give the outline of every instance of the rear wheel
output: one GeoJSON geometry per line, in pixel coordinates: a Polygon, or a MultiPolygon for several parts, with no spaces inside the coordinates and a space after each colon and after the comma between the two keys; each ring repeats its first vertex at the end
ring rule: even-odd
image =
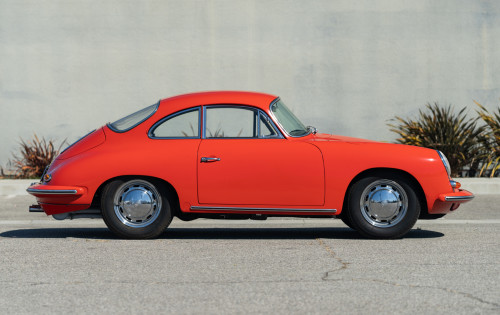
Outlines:
{"type": "Polygon", "coordinates": [[[416,193],[409,183],[402,177],[390,175],[391,176],[376,176],[364,178],[358,181],[352,186],[349,196],[348,218],[353,227],[363,235],[372,238],[379,238],[383,239],[398,238],[404,235],[413,227],[419,216],[420,212],[420,206],[416,193]]]}
{"type": "Polygon", "coordinates": [[[159,182],[139,179],[126,180],[115,180],[111,182],[104,188],[101,203],[102,214],[104,221],[110,230],[119,236],[124,238],[137,239],[144,239],[157,237],[165,230],[172,220],[172,216],[169,201],[165,194],[165,188],[163,184],[159,182]]]}

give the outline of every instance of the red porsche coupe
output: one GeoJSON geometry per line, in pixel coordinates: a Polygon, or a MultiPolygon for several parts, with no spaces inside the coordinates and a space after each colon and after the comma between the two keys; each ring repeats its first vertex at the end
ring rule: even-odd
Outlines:
{"type": "Polygon", "coordinates": [[[57,219],[101,216],[111,231],[124,238],[154,238],[164,232],[174,216],[184,221],[198,218],[261,219],[274,216],[337,217],[366,237],[377,238],[399,238],[406,234],[419,218],[438,218],[473,198],[473,194],[460,188],[460,184],[450,178],[450,167],[445,155],[435,150],[410,146],[377,142],[341,136],[317,133],[314,127],[305,127],[277,96],[250,92],[203,92],[168,98],[91,132],[64,150],[45,171],[40,182],[30,186],[27,191],[36,197],[38,204],[31,206],[30,212],[43,211],[57,219]]]}

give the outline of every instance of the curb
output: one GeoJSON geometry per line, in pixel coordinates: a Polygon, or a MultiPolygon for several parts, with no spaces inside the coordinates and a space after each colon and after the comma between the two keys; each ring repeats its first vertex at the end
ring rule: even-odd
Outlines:
{"type": "Polygon", "coordinates": [[[462,188],[468,190],[472,192],[476,195],[500,194],[500,178],[456,178],[456,181],[461,182],[462,188]]]}
{"type": "Polygon", "coordinates": [[[17,196],[26,195],[24,196],[30,195],[26,191],[30,184],[39,180],[36,179],[2,179],[0,182],[0,196],[17,196]]]}
{"type": "MultiPolygon", "coordinates": [[[[476,195],[500,194],[500,178],[457,178],[456,180],[461,183],[463,188],[472,192],[476,195]]],[[[38,181],[35,179],[2,179],[0,182],[0,196],[26,196],[29,194],[25,191],[30,185],[32,183],[38,181]]]]}

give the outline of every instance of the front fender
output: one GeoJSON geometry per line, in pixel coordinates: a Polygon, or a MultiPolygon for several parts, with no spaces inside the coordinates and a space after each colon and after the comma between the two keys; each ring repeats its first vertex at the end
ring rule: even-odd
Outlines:
{"type": "Polygon", "coordinates": [[[428,210],[432,210],[441,194],[453,193],[446,170],[436,150],[411,146],[372,142],[323,141],[315,143],[322,151],[325,159],[325,185],[327,204],[336,209],[342,209],[346,191],[353,180],[359,175],[368,170],[387,169],[397,170],[411,175],[421,187],[425,196],[428,210]]]}

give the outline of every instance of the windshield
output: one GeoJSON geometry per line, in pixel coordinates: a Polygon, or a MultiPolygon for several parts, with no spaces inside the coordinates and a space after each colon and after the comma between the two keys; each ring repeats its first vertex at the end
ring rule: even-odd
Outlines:
{"type": "Polygon", "coordinates": [[[135,127],[144,121],[148,118],[155,112],[159,105],[159,102],[155,104],[147,107],[127,116],[107,125],[114,131],[117,132],[124,132],[129,130],[135,127]]]}
{"type": "Polygon", "coordinates": [[[309,131],[300,121],[285,105],[281,100],[277,100],[271,104],[270,109],[272,113],[280,125],[286,132],[288,134],[293,137],[299,137],[307,135],[309,131]]]}

